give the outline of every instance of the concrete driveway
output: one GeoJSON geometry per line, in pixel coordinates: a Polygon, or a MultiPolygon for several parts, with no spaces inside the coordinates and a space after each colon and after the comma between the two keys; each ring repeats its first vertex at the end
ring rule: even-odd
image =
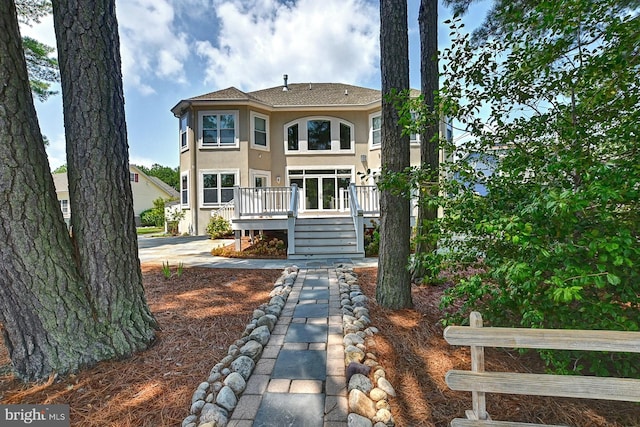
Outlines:
{"type": "Polygon", "coordinates": [[[336,262],[348,261],[356,267],[377,267],[377,258],[369,258],[341,260],[311,259],[305,260],[269,259],[250,259],[218,257],[211,255],[211,250],[216,247],[223,246],[233,243],[233,239],[212,240],[205,236],[150,237],[146,236],[138,236],[139,256],[141,263],[154,263],[161,264],[166,261],[173,267],[182,262],[184,266],[195,266],[215,268],[269,269],[283,269],[288,266],[296,265],[302,268],[323,265],[332,265],[336,262]]]}
{"type": "Polygon", "coordinates": [[[219,268],[241,268],[264,269],[282,269],[295,263],[291,261],[279,259],[273,260],[260,260],[217,257],[211,255],[211,249],[233,243],[233,239],[212,240],[205,236],[150,237],[146,236],[138,236],[139,256],[141,263],[154,263],[161,264],[168,261],[171,266],[176,266],[181,262],[186,266],[195,266],[219,268]]]}

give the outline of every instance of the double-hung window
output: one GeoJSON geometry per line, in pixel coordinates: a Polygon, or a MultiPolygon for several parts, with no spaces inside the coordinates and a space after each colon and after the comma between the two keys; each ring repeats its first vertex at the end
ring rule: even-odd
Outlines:
{"type": "Polygon", "coordinates": [[[63,214],[64,215],[68,215],[69,213],[69,204],[67,199],[62,199],[60,200],[59,201],[60,207],[63,214]]]}
{"type": "Polygon", "coordinates": [[[179,129],[180,137],[180,150],[183,151],[187,149],[188,149],[188,141],[187,137],[188,123],[188,114],[186,113],[180,117],[180,131],[179,129]]]}
{"type": "Polygon", "coordinates": [[[237,170],[203,170],[200,174],[201,178],[202,198],[201,204],[203,207],[216,206],[231,201],[234,197],[234,187],[238,181],[239,174],[237,170]]]}
{"type": "Polygon", "coordinates": [[[200,130],[199,134],[200,146],[204,148],[238,147],[239,143],[238,130],[238,113],[234,111],[204,111],[199,113],[199,124],[200,130]]]}
{"type": "Polygon", "coordinates": [[[377,148],[381,147],[381,134],[382,120],[380,114],[370,116],[370,144],[371,148],[377,148]]]}
{"type": "Polygon", "coordinates": [[[181,206],[185,207],[189,207],[189,176],[188,172],[181,174],[180,186],[181,200],[181,206]]]}
{"type": "Polygon", "coordinates": [[[253,112],[251,112],[251,124],[252,148],[267,150],[269,149],[269,120],[267,116],[253,112]]]}

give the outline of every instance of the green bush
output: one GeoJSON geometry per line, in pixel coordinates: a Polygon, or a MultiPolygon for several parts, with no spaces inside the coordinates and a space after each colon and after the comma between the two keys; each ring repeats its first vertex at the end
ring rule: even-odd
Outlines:
{"type": "Polygon", "coordinates": [[[162,198],[158,198],[153,201],[154,208],[144,210],[140,215],[141,226],[153,226],[160,227],[164,226],[165,220],[164,212],[165,204],[165,200],[162,198]]]}
{"type": "MultiPolygon", "coordinates": [[[[448,291],[442,304],[455,312],[454,322],[466,318],[469,310],[479,310],[491,326],[640,331],[640,155],[637,130],[640,119],[640,88],[637,84],[637,64],[625,59],[640,30],[639,13],[615,1],[591,2],[572,0],[568,2],[549,2],[520,14],[507,9],[497,18],[506,20],[505,31],[474,46],[462,34],[444,54],[447,64],[456,64],[444,74],[441,93],[445,116],[455,117],[467,125],[472,138],[460,151],[477,152],[495,164],[488,170],[483,171],[466,162],[454,162],[443,175],[459,178],[445,181],[441,243],[451,264],[464,268],[475,268],[478,273],[464,279],[448,291]],[[481,198],[474,193],[474,184],[482,182],[488,193],[481,198]],[[486,106],[490,117],[477,117],[486,106]],[[584,32],[580,29],[593,29],[597,35],[584,32]]],[[[599,375],[640,376],[638,355],[607,355],[544,351],[540,355],[550,368],[561,373],[582,371],[599,375]]],[[[460,27],[455,21],[451,27],[455,34],[460,27]]]]}
{"type": "Polygon", "coordinates": [[[211,217],[207,226],[206,231],[211,239],[218,239],[218,238],[230,235],[232,232],[230,222],[220,216],[216,215],[211,217]]]}
{"type": "Polygon", "coordinates": [[[379,225],[372,221],[372,228],[365,228],[364,240],[365,254],[368,257],[374,257],[378,256],[379,250],[380,238],[379,229],[379,225]]]}
{"type": "Polygon", "coordinates": [[[141,226],[153,226],[160,227],[164,225],[164,212],[153,208],[143,211],[140,215],[141,226]]]}

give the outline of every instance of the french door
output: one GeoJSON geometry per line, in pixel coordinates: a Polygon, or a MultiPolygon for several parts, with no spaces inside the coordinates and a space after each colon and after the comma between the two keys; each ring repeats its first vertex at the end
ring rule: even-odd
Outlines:
{"type": "Polygon", "coordinates": [[[289,180],[290,184],[296,184],[301,191],[301,211],[338,211],[345,203],[341,200],[351,180],[352,174],[352,169],[300,169],[289,171],[289,180]]]}

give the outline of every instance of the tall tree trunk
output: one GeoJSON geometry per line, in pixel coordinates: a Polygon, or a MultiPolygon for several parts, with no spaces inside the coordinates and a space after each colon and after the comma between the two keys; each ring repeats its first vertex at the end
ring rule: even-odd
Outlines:
{"type": "Polygon", "coordinates": [[[129,165],[117,22],[115,12],[115,0],[53,0],[53,13],[59,56],[66,141],[72,230],[78,256],[80,273],[87,284],[98,322],[108,325],[113,346],[119,356],[127,356],[148,346],[154,337],[155,321],[149,310],[145,299],[138,256],[132,194],[129,178],[129,165]]]}
{"type": "MultiPolygon", "coordinates": [[[[439,87],[437,24],[437,12],[438,4],[437,0],[421,0],[418,19],[419,23],[421,59],[421,92],[424,98],[425,109],[431,113],[430,118],[421,133],[421,144],[420,151],[422,168],[427,170],[428,182],[419,189],[419,199],[417,225],[416,257],[420,260],[420,255],[431,253],[437,249],[437,238],[434,234],[433,225],[437,217],[438,207],[429,201],[438,194],[439,166],[439,147],[438,138],[440,118],[435,107],[435,93],[439,87]]],[[[417,262],[412,273],[414,282],[430,277],[435,269],[422,262],[417,262]]]]}
{"type": "MultiPolygon", "coordinates": [[[[383,174],[403,172],[410,164],[410,143],[408,135],[403,135],[396,106],[397,98],[392,94],[409,90],[408,32],[407,13],[407,2],[402,0],[380,0],[381,34],[380,38],[381,52],[382,98],[381,158],[383,174]]],[[[376,296],[378,303],[385,307],[395,309],[412,307],[410,274],[407,268],[410,244],[410,200],[405,196],[393,194],[389,189],[381,191],[380,202],[380,245],[376,296]]]]}
{"type": "Polygon", "coordinates": [[[88,289],[77,271],[71,241],[62,217],[38,124],[28,79],[25,59],[22,50],[15,7],[13,1],[4,1],[0,12],[0,109],[0,231],[0,320],[3,324],[3,335],[16,374],[24,380],[42,379],[53,372],[67,373],[113,355],[103,332],[103,326],[95,321],[94,312],[87,299],[88,289]]]}

